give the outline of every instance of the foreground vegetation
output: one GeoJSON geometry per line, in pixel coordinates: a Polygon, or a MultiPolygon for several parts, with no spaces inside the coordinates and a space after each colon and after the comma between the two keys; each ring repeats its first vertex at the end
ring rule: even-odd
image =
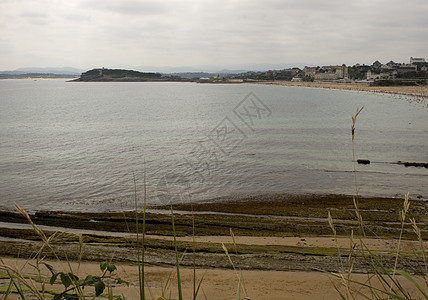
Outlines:
{"type": "MultiPolygon", "coordinates": [[[[364,235],[359,234],[359,223],[355,219],[355,209],[352,197],[328,196],[322,197],[295,197],[283,202],[274,197],[260,201],[253,199],[220,205],[205,203],[193,206],[194,214],[174,214],[174,231],[172,225],[171,214],[142,213],[135,217],[135,213],[97,214],[37,213],[32,216],[4,213],[1,218],[11,222],[23,222],[29,218],[40,224],[79,228],[84,231],[62,233],[56,228],[42,230],[33,228],[1,228],[2,237],[19,237],[20,240],[1,241],[1,255],[34,258],[33,265],[40,269],[46,268],[47,259],[53,259],[65,263],[65,268],[60,272],[54,273],[56,279],[47,278],[43,279],[44,289],[57,296],[67,290],[69,294],[77,293],[77,286],[85,286],[83,292],[96,294],[95,283],[99,292],[104,281],[103,295],[108,296],[108,283],[115,297],[123,297],[113,291],[116,287],[128,284],[123,278],[115,277],[115,265],[122,262],[143,266],[141,249],[144,249],[144,265],[176,266],[178,257],[179,267],[248,269],[257,270],[275,270],[328,271],[337,276],[343,276],[346,289],[338,287],[347,299],[355,285],[351,275],[356,272],[372,274],[375,262],[381,265],[383,274],[388,270],[399,269],[407,271],[396,275],[411,274],[418,277],[426,274],[425,266],[426,208],[423,201],[407,201],[406,222],[402,223],[398,217],[403,208],[403,199],[359,199],[359,210],[364,212],[364,235]],[[69,271],[67,261],[81,261],[103,261],[103,268],[82,278],[74,278],[71,274],[78,276],[75,268],[69,271]],[[293,239],[293,245],[244,243],[246,237],[257,236],[265,238],[293,239]],[[383,248],[375,249],[368,248],[372,239],[385,241],[383,248]],[[312,239],[323,237],[331,243],[324,246],[312,244],[312,239]],[[89,231],[95,225],[98,230],[109,230],[112,234],[89,231]],[[210,241],[204,240],[205,235],[208,239],[216,235],[224,239],[210,241]],[[199,215],[197,211],[214,211],[208,215],[199,215]],[[334,225],[334,233],[329,226],[329,219],[334,225]],[[336,205],[343,205],[343,210],[334,209],[336,205]],[[397,247],[400,257],[396,264],[397,247]],[[142,247],[142,232],[146,233],[142,247]],[[140,235],[136,236],[137,221],[140,235]],[[221,213],[228,211],[230,215],[217,215],[221,213]],[[230,228],[235,235],[232,240],[230,228]],[[228,250],[227,257],[224,248],[228,250]]],[[[14,281],[31,280],[23,274],[22,278],[14,272],[19,270],[8,270],[14,281]]],[[[10,281],[0,292],[17,291],[13,283],[9,289],[10,281]]],[[[24,294],[32,292],[20,282],[24,294]]],[[[188,206],[180,205],[176,209],[187,210],[188,206]]],[[[39,283],[38,292],[44,291],[39,283]]]]}

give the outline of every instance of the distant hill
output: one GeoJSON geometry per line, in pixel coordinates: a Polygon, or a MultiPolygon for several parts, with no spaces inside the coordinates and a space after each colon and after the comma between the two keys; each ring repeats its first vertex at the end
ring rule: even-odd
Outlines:
{"type": "Polygon", "coordinates": [[[64,75],[80,75],[84,70],[79,69],[70,67],[26,67],[22,68],[15,69],[14,72],[31,73],[59,74],[64,75]]]}
{"type": "Polygon", "coordinates": [[[185,72],[181,73],[172,73],[167,75],[179,77],[187,79],[191,79],[208,78],[212,77],[219,74],[215,73],[197,72],[185,72]]]}
{"type": "Polygon", "coordinates": [[[14,75],[12,76],[26,74],[26,72],[16,71],[0,71],[0,75],[14,75]]]}
{"type": "Polygon", "coordinates": [[[80,78],[76,79],[75,81],[95,82],[106,81],[106,82],[117,81],[131,82],[136,81],[165,81],[168,79],[162,77],[162,74],[158,73],[146,72],[142,72],[131,70],[118,69],[114,69],[96,68],[82,73],[80,78]]]}
{"type": "Polygon", "coordinates": [[[247,64],[218,65],[183,66],[175,66],[177,67],[165,66],[161,67],[142,65],[138,66],[128,67],[138,71],[143,71],[158,72],[164,74],[196,73],[223,74],[234,74],[245,73],[251,71],[258,71],[277,70],[295,67],[303,68],[306,65],[314,65],[307,63],[286,63],[264,64],[260,64],[251,63],[247,64]]]}
{"type": "Polygon", "coordinates": [[[77,69],[69,67],[53,68],[36,68],[30,67],[28,68],[19,68],[15,70],[5,71],[0,71],[0,79],[14,79],[35,78],[73,78],[81,74],[82,70],[77,69]]]}
{"type": "Polygon", "coordinates": [[[61,74],[43,73],[19,73],[21,72],[13,73],[6,73],[0,72],[0,79],[29,79],[27,78],[36,79],[42,78],[47,79],[61,79],[68,78],[73,79],[71,78],[76,78],[76,75],[61,74]]]}

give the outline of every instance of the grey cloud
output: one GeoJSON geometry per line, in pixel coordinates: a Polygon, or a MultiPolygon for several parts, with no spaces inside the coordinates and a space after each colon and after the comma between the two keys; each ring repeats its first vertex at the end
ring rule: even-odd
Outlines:
{"type": "Polygon", "coordinates": [[[88,0],[82,2],[82,7],[96,10],[107,11],[115,13],[123,14],[136,15],[155,15],[168,12],[167,6],[160,1],[149,1],[127,0],[119,0],[121,1],[113,0],[107,0],[103,1],[95,0],[88,0]]]}
{"type": "MultiPolygon", "coordinates": [[[[428,0],[355,0],[351,1],[335,0],[272,0],[254,1],[232,0],[170,0],[166,1],[144,0],[81,0],[77,1],[57,0],[53,2],[45,0],[31,1],[0,0],[0,19],[7,27],[0,27],[0,36],[17,51],[15,56],[30,61],[31,53],[46,55],[46,60],[53,59],[51,64],[72,65],[77,62],[77,67],[82,67],[81,62],[108,62],[112,65],[126,64],[131,65],[143,59],[154,65],[210,64],[215,61],[222,65],[229,64],[293,62],[313,62],[320,65],[334,63],[372,63],[375,59],[384,60],[390,58],[405,61],[412,55],[419,55],[428,48],[428,42],[425,38],[428,28],[428,19],[425,15],[428,8],[428,0]],[[37,50],[34,36],[38,36],[42,24],[50,24],[44,28],[46,39],[42,50],[37,50]],[[80,53],[78,58],[59,54],[63,44],[69,44],[80,53]],[[13,22],[21,17],[22,23],[13,22]]],[[[3,55],[0,64],[12,61],[3,55]]],[[[5,47],[0,45],[0,51],[5,47]]]]}
{"type": "Polygon", "coordinates": [[[90,21],[91,19],[91,18],[88,14],[84,13],[68,13],[64,15],[63,18],[70,21],[75,22],[90,21]]]}
{"type": "Polygon", "coordinates": [[[29,24],[36,25],[44,26],[49,24],[50,20],[50,16],[47,13],[34,11],[25,11],[20,14],[20,18],[27,21],[29,24]]]}
{"type": "Polygon", "coordinates": [[[45,19],[49,17],[47,13],[42,12],[28,11],[23,11],[25,12],[21,13],[21,17],[25,18],[36,19],[45,19]]]}

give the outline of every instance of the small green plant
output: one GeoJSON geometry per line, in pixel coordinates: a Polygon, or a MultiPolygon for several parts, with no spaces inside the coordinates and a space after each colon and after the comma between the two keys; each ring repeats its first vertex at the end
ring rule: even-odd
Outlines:
{"type": "Polygon", "coordinates": [[[104,293],[106,286],[108,287],[108,291],[109,299],[113,299],[113,296],[111,286],[112,283],[119,284],[127,284],[129,287],[129,283],[124,281],[119,278],[115,278],[113,273],[117,270],[116,265],[108,261],[100,263],[101,276],[87,275],[84,280],[80,280],[76,275],[71,272],[65,273],[63,272],[53,273],[50,279],[50,284],[52,285],[56,283],[59,278],[60,283],[64,286],[64,290],[61,293],[55,294],[53,299],[57,300],[64,299],[66,300],[71,299],[81,299],[76,291],[80,288],[83,289],[88,286],[93,286],[95,296],[97,297],[104,293]]]}
{"type": "MultiPolygon", "coordinates": [[[[25,217],[32,226],[34,230],[40,237],[43,242],[42,246],[33,258],[36,260],[35,264],[29,262],[31,258],[24,264],[34,267],[38,273],[40,279],[39,286],[37,286],[35,280],[30,276],[24,274],[22,270],[17,267],[8,266],[0,257],[0,269],[5,270],[10,280],[3,299],[7,299],[9,294],[14,292],[20,295],[21,299],[26,299],[26,295],[31,295],[30,299],[46,299],[47,294],[52,294],[55,300],[66,299],[83,299],[87,298],[83,291],[87,286],[94,286],[94,297],[102,295],[107,287],[108,299],[126,299],[121,296],[113,296],[112,284],[125,284],[129,286],[129,283],[115,276],[116,265],[111,262],[104,262],[100,263],[100,269],[102,273],[100,276],[92,275],[87,275],[84,279],[80,279],[67,258],[66,253],[66,271],[56,272],[52,266],[44,261],[41,254],[44,249],[50,250],[56,258],[58,262],[62,262],[59,258],[51,244],[57,235],[55,233],[48,238],[44,233],[31,219],[27,212],[15,203],[16,209],[25,217]],[[51,285],[60,284],[64,287],[61,292],[53,290],[46,291],[44,278],[41,274],[41,266],[45,266],[50,271],[51,275],[48,280],[51,285]]],[[[80,268],[80,261],[83,244],[81,235],[79,241],[78,265],[80,268]]]]}
{"type": "MultiPolygon", "coordinates": [[[[6,271],[7,275],[10,280],[5,291],[5,295],[2,299],[6,300],[9,294],[13,292],[19,294],[23,300],[28,293],[33,298],[40,299],[44,299],[47,292],[45,288],[45,283],[50,283],[50,285],[62,285],[61,291],[53,290],[48,291],[55,300],[82,299],[89,297],[96,297],[107,294],[107,298],[121,300],[126,299],[122,296],[113,296],[113,286],[116,284],[125,284],[129,286],[129,283],[116,276],[116,265],[110,261],[102,262],[100,266],[101,275],[87,275],[84,279],[78,277],[83,250],[83,239],[82,235],[78,235],[78,250],[77,257],[78,263],[77,272],[72,267],[65,252],[61,254],[66,257],[65,263],[67,267],[63,271],[56,272],[52,266],[44,262],[41,256],[44,250],[50,250],[58,262],[63,263],[56,253],[52,243],[57,236],[56,233],[48,237],[31,219],[27,212],[16,204],[16,209],[26,218],[43,242],[42,246],[33,257],[29,258],[26,264],[31,264],[41,276],[40,266],[45,265],[52,275],[43,281],[39,282],[40,286],[36,286],[35,281],[25,276],[21,270],[14,267],[9,267],[0,259],[0,269],[6,271]],[[92,296],[88,296],[88,287],[93,287],[92,296]],[[36,263],[32,265],[29,259],[36,259],[36,263]]],[[[145,285],[145,274],[144,270],[146,221],[146,186],[144,177],[144,195],[142,217],[142,221],[140,224],[139,205],[136,180],[134,175],[135,220],[136,232],[136,242],[138,274],[139,295],[141,300],[146,300],[145,285]]],[[[174,240],[174,244],[176,263],[176,271],[178,294],[179,300],[183,299],[182,286],[180,274],[180,263],[185,254],[179,259],[178,247],[176,237],[176,229],[173,209],[171,205],[171,215],[172,235],[174,240]]],[[[201,290],[203,291],[201,286],[206,273],[197,281],[196,274],[195,232],[194,215],[192,220],[193,232],[193,288],[192,299],[195,300],[201,290]]],[[[162,290],[162,297],[159,299],[171,299],[171,295],[167,298],[164,296],[172,278],[172,272],[162,290]]],[[[147,286],[150,295],[150,299],[154,299],[152,294],[148,285],[147,286]]]]}

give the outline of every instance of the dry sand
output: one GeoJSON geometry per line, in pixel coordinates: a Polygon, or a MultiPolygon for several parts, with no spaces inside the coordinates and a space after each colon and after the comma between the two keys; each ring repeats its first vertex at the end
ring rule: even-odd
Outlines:
{"type": "MultiPolygon", "coordinates": [[[[346,294],[346,289],[340,285],[340,281],[331,275],[318,272],[290,272],[268,271],[241,271],[242,276],[247,296],[251,299],[292,299],[296,300],[323,299],[341,299],[334,287],[335,284],[346,294]]],[[[204,294],[210,299],[235,299],[238,282],[237,275],[233,270],[213,269],[199,269],[195,273],[198,281],[203,275],[202,290],[197,299],[205,299],[204,294]]],[[[146,285],[146,291],[148,299],[155,298],[162,295],[162,286],[165,286],[170,275],[175,276],[175,268],[169,268],[153,266],[145,267],[146,285]]],[[[116,275],[122,279],[131,282],[130,286],[122,285],[113,286],[114,295],[123,295],[129,299],[138,299],[138,270],[136,265],[118,264],[116,275]]],[[[180,272],[183,290],[184,299],[191,299],[193,287],[193,269],[181,268],[180,272]]],[[[83,279],[87,274],[100,275],[99,265],[95,263],[82,263],[79,268],[77,263],[71,263],[72,271],[83,279]]],[[[20,259],[4,259],[4,263],[14,268],[20,269],[22,273],[37,274],[31,265],[36,264],[34,260],[27,261],[20,259]]],[[[177,288],[175,278],[166,289],[164,295],[173,299],[177,298],[177,288]]],[[[68,264],[49,261],[45,261],[53,266],[56,272],[69,272],[68,264]]],[[[368,275],[356,274],[352,279],[364,281],[368,275]]],[[[60,284],[53,286],[48,283],[45,288],[61,290],[60,284]]],[[[403,284],[410,292],[413,288],[409,282],[402,280],[403,284]]],[[[41,266],[42,273],[48,276],[50,274],[45,267],[41,266]]],[[[353,288],[367,294],[367,290],[362,290],[354,285],[353,288]]],[[[85,288],[85,292],[92,292],[93,288],[85,288]]],[[[20,299],[15,296],[9,299],[20,299]]],[[[240,292],[243,300],[244,292],[240,292]]],[[[356,299],[363,299],[357,295],[356,299]]]]}
{"type": "MultiPolygon", "coordinates": [[[[351,242],[349,237],[338,237],[337,239],[330,237],[261,237],[235,236],[234,241],[236,244],[243,245],[254,245],[267,246],[271,245],[284,246],[314,247],[329,248],[335,248],[337,247],[346,249],[349,248],[351,242]]],[[[390,251],[398,248],[398,239],[384,239],[364,238],[360,240],[367,248],[373,251],[390,251]]],[[[195,236],[195,242],[212,243],[221,243],[228,244],[233,243],[231,236],[195,236]]],[[[401,240],[400,245],[400,251],[412,253],[420,251],[420,243],[416,240],[401,240]]],[[[148,237],[165,240],[172,240],[172,237],[155,235],[148,235],[148,237]]],[[[193,242],[193,237],[177,237],[177,241],[193,242]]],[[[359,239],[355,239],[353,243],[359,245],[361,244],[359,239]]],[[[424,245],[425,249],[428,249],[428,241],[424,241],[424,245]]]]}
{"type": "Polygon", "coordinates": [[[253,82],[256,84],[274,85],[293,86],[303,87],[320,88],[332,89],[347,90],[377,93],[383,93],[406,96],[422,98],[428,98],[428,86],[392,86],[388,87],[378,86],[371,86],[367,83],[347,83],[325,82],[320,81],[318,82],[302,82],[280,81],[268,81],[264,82],[253,82]]]}

